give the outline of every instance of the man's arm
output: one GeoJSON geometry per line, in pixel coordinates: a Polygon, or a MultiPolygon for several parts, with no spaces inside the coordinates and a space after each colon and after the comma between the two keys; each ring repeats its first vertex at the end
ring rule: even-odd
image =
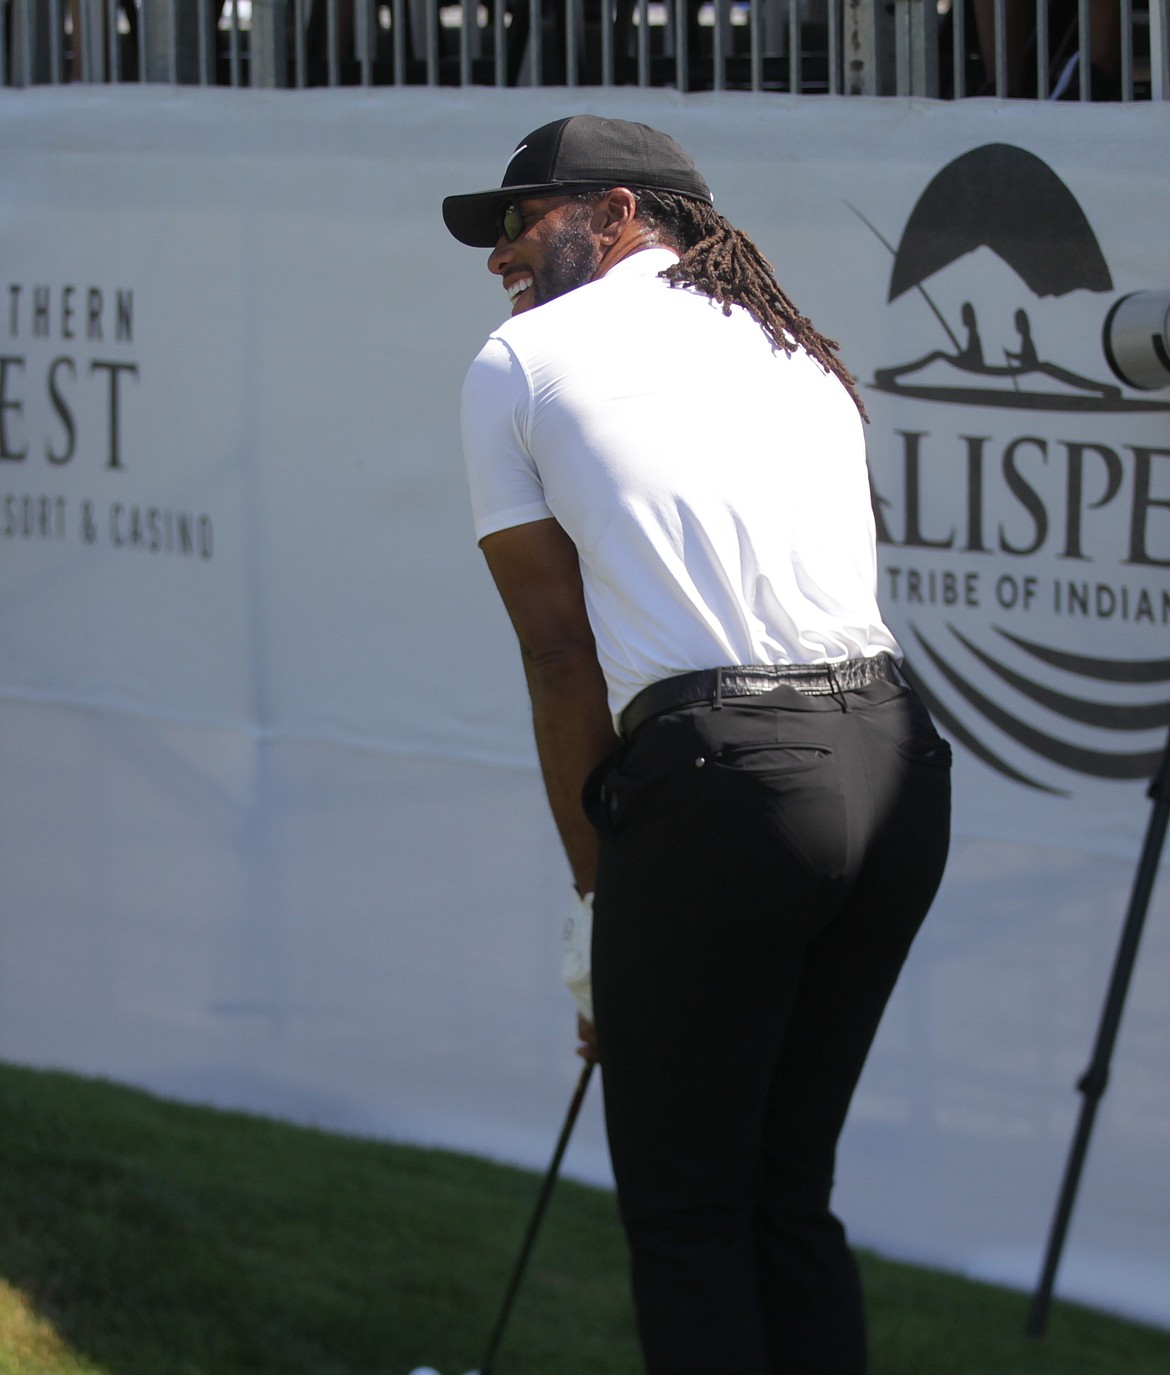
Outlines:
{"type": "Polygon", "coordinates": [[[536,742],[547,795],[580,894],[594,890],[598,838],[580,806],[581,789],[588,774],[617,744],[608,707],[606,690],[585,605],[576,546],[555,519],[546,519],[502,530],[485,537],[480,544],[518,638],[531,701],[536,742]]]}

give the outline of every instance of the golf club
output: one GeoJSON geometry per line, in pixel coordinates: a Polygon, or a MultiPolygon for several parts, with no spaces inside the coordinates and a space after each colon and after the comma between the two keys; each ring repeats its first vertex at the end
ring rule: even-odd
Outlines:
{"type": "MultiPolygon", "coordinates": [[[[536,1204],[512,1272],[495,1326],[489,1339],[481,1366],[477,1371],[467,1372],[467,1375],[492,1375],[493,1363],[505,1329],[534,1243],[556,1181],[560,1166],[585,1095],[595,1065],[594,1061],[586,1061],[573,1094],[552,1158],[543,1180],[536,1204]]],[[[409,1375],[440,1375],[432,1367],[416,1367],[409,1375]]]]}

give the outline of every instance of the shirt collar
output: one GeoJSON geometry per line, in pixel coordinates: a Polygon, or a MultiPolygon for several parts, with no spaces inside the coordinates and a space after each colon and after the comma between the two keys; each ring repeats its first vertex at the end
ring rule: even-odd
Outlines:
{"type": "Polygon", "coordinates": [[[637,251],[622,259],[604,274],[604,279],[622,276],[633,276],[648,277],[655,276],[679,260],[679,254],[672,249],[658,246],[651,246],[637,251]]]}

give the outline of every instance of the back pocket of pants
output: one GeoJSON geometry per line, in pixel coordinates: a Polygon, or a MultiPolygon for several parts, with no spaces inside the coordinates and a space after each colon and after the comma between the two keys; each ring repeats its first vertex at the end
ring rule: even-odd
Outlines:
{"type": "Polygon", "coordinates": [[[746,773],[784,775],[799,773],[815,769],[831,759],[833,751],[826,745],[806,741],[796,742],[774,741],[770,742],[746,743],[725,746],[709,761],[716,766],[746,773]]]}

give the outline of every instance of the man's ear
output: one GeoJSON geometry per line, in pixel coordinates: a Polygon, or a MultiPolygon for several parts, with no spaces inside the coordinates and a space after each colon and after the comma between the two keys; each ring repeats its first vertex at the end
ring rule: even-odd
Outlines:
{"type": "Polygon", "coordinates": [[[636,216],[638,207],[636,195],[626,187],[616,187],[598,201],[597,214],[601,220],[598,232],[602,248],[612,247],[623,235],[636,216]]]}

